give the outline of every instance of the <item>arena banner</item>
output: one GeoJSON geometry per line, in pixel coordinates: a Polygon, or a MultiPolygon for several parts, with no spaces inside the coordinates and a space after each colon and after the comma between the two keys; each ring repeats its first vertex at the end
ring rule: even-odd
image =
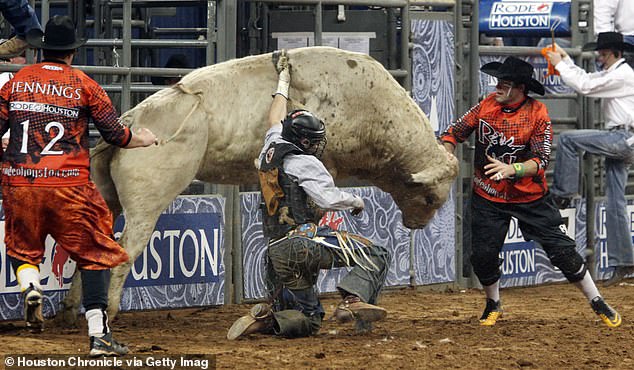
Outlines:
{"type": "Polygon", "coordinates": [[[521,36],[525,37],[550,36],[553,29],[556,36],[566,37],[571,35],[571,16],[570,12],[571,0],[553,0],[549,1],[529,0],[479,0],[479,31],[489,36],[521,36]]]}
{"type": "MultiPolygon", "coordinates": [[[[595,250],[594,260],[596,261],[595,270],[596,275],[599,280],[602,280],[610,278],[614,267],[609,267],[610,256],[607,246],[607,235],[606,220],[607,216],[605,207],[606,199],[598,199],[595,204],[595,236],[597,243],[595,250]]],[[[631,235],[632,234],[634,240],[634,205],[632,200],[629,199],[627,209],[631,235]]]]}
{"type": "MultiPolygon", "coordinates": [[[[432,127],[437,135],[446,129],[455,118],[454,91],[454,68],[455,64],[454,47],[454,28],[451,22],[437,20],[412,20],[411,25],[411,33],[413,41],[412,62],[412,96],[424,113],[428,116],[432,127]]],[[[422,285],[455,281],[455,264],[456,258],[455,243],[455,188],[452,188],[448,201],[438,211],[430,224],[423,229],[412,230],[414,249],[413,259],[415,283],[422,285]]]]}
{"type": "MultiPolygon", "coordinates": [[[[161,216],[144,251],[136,260],[126,282],[120,305],[122,311],[216,305],[224,303],[224,288],[225,270],[223,257],[225,248],[224,243],[224,211],[225,199],[221,197],[207,196],[184,196],[176,198],[161,216]]],[[[121,219],[115,224],[115,237],[119,236],[124,225],[121,219]]]]}
{"type": "MultiPolygon", "coordinates": [[[[176,199],[161,216],[146,248],[135,262],[124,288],[120,307],[122,311],[215,305],[224,303],[224,212],[224,198],[209,196],[183,196],[176,199]]],[[[48,317],[53,316],[57,310],[69,287],[76,265],[63,250],[56,248],[54,239],[47,237],[45,257],[41,265],[41,283],[45,289],[44,314],[48,317]]],[[[3,245],[0,249],[0,320],[22,318],[22,303],[15,273],[8,262],[4,245],[4,212],[0,219],[0,235],[3,245]]],[[[120,217],[115,225],[115,236],[120,237],[124,224],[124,220],[120,217]]]]}

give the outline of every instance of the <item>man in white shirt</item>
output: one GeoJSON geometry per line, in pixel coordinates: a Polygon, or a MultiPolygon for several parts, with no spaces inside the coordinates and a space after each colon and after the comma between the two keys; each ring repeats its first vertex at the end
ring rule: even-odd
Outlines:
{"type": "Polygon", "coordinates": [[[351,210],[354,216],[364,210],[364,201],[357,196],[339,189],[320,159],[326,143],[326,125],[310,112],[300,109],[287,113],[290,79],[290,68],[286,56],[282,56],[278,65],[281,70],[276,93],[269,111],[269,126],[258,162],[262,199],[263,235],[268,238],[266,282],[270,304],[262,303],[255,305],[248,314],[238,319],[228,331],[227,338],[231,340],[253,333],[273,334],[290,338],[303,337],[318,334],[325,313],[315,288],[320,269],[349,266],[351,270],[336,286],[343,299],[334,312],[337,322],[355,322],[358,330],[367,331],[371,322],[385,319],[387,312],[376,304],[390,264],[390,254],[386,249],[358,235],[317,226],[324,212],[330,210],[351,210]]]}
{"type": "Polygon", "coordinates": [[[583,151],[605,157],[606,176],[606,218],[608,258],[609,267],[614,267],[613,275],[605,282],[605,286],[613,285],[619,282],[627,275],[634,273],[634,254],[625,194],[629,167],[633,160],[634,128],[634,72],[623,58],[623,52],[634,50],[634,46],[624,42],[622,34],[615,32],[599,33],[597,42],[589,43],[583,46],[584,51],[597,50],[597,61],[603,70],[589,74],[575,64],[563,49],[557,46],[555,50],[548,53],[549,60],[559,72],[564,82],[583,95],[595,98],[601,98],[605,121],[605,130],[574,130],[561,133],[558,142],[553,185],[550,190],[557,206],[565,209],[570,197],[578,193],[579,161],[578,152],[583,151]]]}
{"type": "Polygon", "coordinates": [[[594,22],[594,32],[596,37],[600,33],[607,32],[611,32],[615,31],[623,34],[626,43],[634,44],[634,3],[630,0],[593,0],[594,22]]]}
{"type": "MultiPolygon", "coordinates": [[[[596,37],[599,33],[608,32],[618,32],[623,34],[624,42],[634,45],[634,1],[630,0],[593,0],[594,26],[594,34],[596,37]]],[[[634,67],[634,55],[625,52],[624,57],[629,64],[634,67]]]]}

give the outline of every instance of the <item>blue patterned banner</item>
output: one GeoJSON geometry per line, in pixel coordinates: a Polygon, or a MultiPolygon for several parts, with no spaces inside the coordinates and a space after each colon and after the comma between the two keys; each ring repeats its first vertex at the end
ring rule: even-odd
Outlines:
{"type": "MultiPolygon", "coordinates": [[[[596,199],[595,210],[595,227],[594,232],[597,243],[595,251],[594,259],[596,262],[595,270],[597,278],[601,280],[610,278],[613,270],[613,267],[608,266],[609,256],[607,244],[606,213],[605,205],[606,201],[605,199],[596,199]]],[[[628,202],[627,211],[630,228],[630,232],[634,235],[634,202],[631,198],[628,202]]]]}
{"type": "MultiPolygon", "coordinates": [[[[145,250],[135,263],[137,267],[142,266],[144,256],[156,256],[154,241],[158,239],[167,239],[168,243],[157,243],[159,256],[153,258],[162,260],[162,269],[168,272],[168,277],[179,268],[186,279],[169,280],[171,283],[156,286],[146,280],[142,283],[138,282],[130,286],[130,280],[133,276],[128,278],[119,307],[124,311],[202,306],[224,304],[225,265],[223,256],[225,252],[224,237],[224,217],[225,199],[221,197],[207,196],[184,196],[176,198],[159,219],[157,226],[145,250]],[[194,261],[179,255],[188,249],[195,255],[197,252],[200,263],[193,269],[194,261]],[[177,257],[181,263],[173,261],[177,257]],[[172,236],[165,238],[166,233],[172,236]],[[198,239],[198,244],[193,240],[198,239]],[[183,236],[177,239],[177,235],[183,236]],[[178,267],[173,263],[179,263],[178,267]]],[[[136,268],[130,275],[142,276],[141,268],[136,268]]],[[[121,232],[115,231],[115,237],[121,232]]]]}
{"type": "MultiPolygon", "coordinates": [[[[219,282],[218,267],[220,261],[219,250],[220,220],[222,216],[217,213],[197,213],[193,214],[165,214],[160,217],[147,247],[134,263],[124,286],[129,287],[219,282]]],[[[123,230],[123,217],[119,217],[115,231],[123,230]]]]}
{"type": "MultiPolygon", "coordinates": [[[[446,129],[455,118],[454,87],[454,68],[455,64],[454,49],[454,27],[450,22],[431,20],[412,20],[411,29],[413,41],[412,63],[413,97],[423,112],[428,116],[433,130],[438,134],[446,129]]],[[[455,187],[444,206],[439,209],[432,221],[426,228],[414,231],[414,276],[416,284],[431,284],[455,281],[455,187]]]]}
{"type": "Polygon", "coordinates": [[[454,68],[455,64],[454,55],[454,29],[451,23],[444,21],[413,20],[411,24],[411,30],[413,41],[412,64],[412,97],[427,116],[433,129],[437,134],[447,128],[454,118],[455,105],[454,100],[454,68]]]}
{"type": "MultiPolygon", "coordinates": [[[[534,274],[528,274],[521,276],[504,273],[500,282],[502,287],[533,285],[554,282],[562,282],[566,280],[562,273],[551,265],[544,251],[537,245],[527,247],[534,250],[534,274]]],[[[613,268],[608,266],[609,256],[606,243],[605,212],[605,199],[596,199],[594,212],[595,226],[594,234],[597,241],[593,257],[596,262],[594,272],[597,280],[605,280],[611,276],[613,268]]],[[[587,236],[585,199],[575,199],[572,205],[575,208],[569,208],[561,211],[569,236],[575,236],[577,251],[586,259],[587,236]]],[[[506,258],[508,251],[513,250],[518,239],[513,239],[513,223],[512,223],[503,252],[499,258],[506,258]]],[[[634,206],[633,201],[629,199],[628,212],[630,219],[631,231],[634,240],[634,206]]],[[[535,242],[524,242],[526,246],[535,242]]]]}

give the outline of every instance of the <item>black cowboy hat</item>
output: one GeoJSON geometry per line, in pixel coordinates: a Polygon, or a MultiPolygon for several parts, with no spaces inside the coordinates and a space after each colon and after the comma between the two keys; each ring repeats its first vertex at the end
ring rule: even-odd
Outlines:
{"type": "Polygon", "coordinates": [[[582,49],[584,51],[594,51],[599,50],[614,49],[624,51],[634,51],[634,45],[627,43],[623,41],[623,34],[616,32],[603,32],[598,34],[597,42],[591,42],[584,45],[582,49]]]}
{"type": "Polygon", "coordinates": [[[58,16],[56,15],[47,22],[44,33],[39,29],[31,29],[26,35],[26,41],[30,46],[41,49],[56,50],[73,50],[85,44],[87,40],[86,38],[78,38],[75,29],[75,25],[69,16],[58,16]]]}
{"type": "Polygon", "coordinates": [[[544,86],[540,82],[533,78],[533,66],[529,63],[515,57],[511,56],[506,58],[503,63],[497,62],[491,62],[486,64],[481,67],[481,71],[498,79],[512,81],[518,83],[525,84],[529,90],[543,96],[545,92],[544,86]]]}

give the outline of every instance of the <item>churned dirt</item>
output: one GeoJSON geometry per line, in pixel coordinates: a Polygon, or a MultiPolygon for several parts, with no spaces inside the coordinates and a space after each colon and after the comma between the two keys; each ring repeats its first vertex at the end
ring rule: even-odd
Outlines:
{"type": "MultiPolygon", "coordinates": [[[[226,340],[226,332],[234,320],[246,313],[250,305],[237,305],[198,309],[121,313],[112,325],[117,339],[128,344],[133,354],[173,355],[199,353],[217,354],[217,368],[266,369],[330,368],[346,369],[634,369],[634,280],[615,287],[601,289],[603,297],[623,315],[623,325],[617,329],[607,328],[592,311],[580,292],[573,286],[568,284],[506,289],[501,292],[505,314],[495,327],[481,327],[477,322],[484,305],[484,294],[477,290],[435,292],[437,291],[405,289],[386,291],[381,304],[389,310],[388,319],[377,324],[371,334],[356,335],[351,325],[341,325],[327,320],[318,336],[293,340],[257,335],[235,341],[226,340]]],[[[54,322],[50,321],[44,333],[32,334],[25,331],[23,322],[0,322],[0,355],[23,353],[56,354],[75,354],[88,352],[85,321],[81,320],[80,329],[66,329],[54,322]]],[[[323,302],[329,318],[337,302],[336,298],[328,297],[323,302]]]]}

